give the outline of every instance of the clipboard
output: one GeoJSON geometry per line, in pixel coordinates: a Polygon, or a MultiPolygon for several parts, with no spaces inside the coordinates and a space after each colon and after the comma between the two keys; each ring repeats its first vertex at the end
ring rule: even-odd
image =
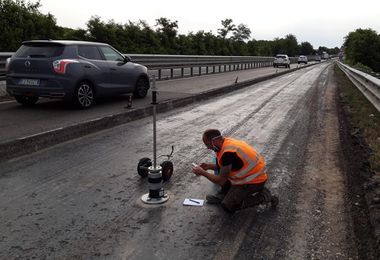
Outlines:
{"type": "Polygon", "coordinates": [[[203,206],[204,204],[204,200],[200,199],[198,199],[186,198],[183,203],[184,206],[203,206]]]}

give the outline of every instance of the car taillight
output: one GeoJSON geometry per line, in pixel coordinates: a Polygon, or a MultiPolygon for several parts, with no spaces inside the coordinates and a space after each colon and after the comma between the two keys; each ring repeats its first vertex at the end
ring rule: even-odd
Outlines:
{"type": "Polygon", "coordinates": [[[67,59],[63,59],[61,60],[57,60],[53,62],[53,67],[55,72],[61,74],[65,74],[66,72],[66,68],[68,64],[73,63],[78,63],[78,61],[76,60],[67,59]]]}
{"type": "Polygon", "coordinates": [[[5,70],[7,74],[9,71],[10,66],[10,62],[11,58],[7,58],[6,61],[5,66],[5,70]]]}

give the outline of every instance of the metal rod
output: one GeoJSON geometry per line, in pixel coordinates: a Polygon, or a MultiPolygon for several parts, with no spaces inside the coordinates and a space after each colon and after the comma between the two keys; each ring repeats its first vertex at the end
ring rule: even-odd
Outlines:
{"type": "Polygon", "coordinates": [[[153,108],[153,156],[154,160],[153,163],[155,170],[156,168],[156,158],[157,160],[156,153],[156,106],[154,103],[153,108]]]}
{"type": "Polygon", "coordinates": [[[157,157],[156,152],[156,109],[157,101],[156,82],[155,77],[153,74],[152,79],[152,84],[153,82],[152,91],[152,96],[153,114],[153,164],[155,170],[157,167],[156,161],[157,157]]]}

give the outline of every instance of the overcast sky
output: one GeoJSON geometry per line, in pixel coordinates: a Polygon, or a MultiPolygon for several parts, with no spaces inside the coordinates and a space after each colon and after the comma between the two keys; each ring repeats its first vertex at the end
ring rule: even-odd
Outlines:
{"type": "Polygon", "coordinates": [[[320,45],[332,48],[343,44],[344,36],[358,28],[371,28],[380,33],[380,0],[320,0],[316,1],[304,0],[195,0],[188,1],[174,0],[107,0],[103,1],[95,0],[39,0],[42,5],[40,11],[45,14],[49,12],[56,17],[58,25],[75,29],[80,28],[86,28],[86,22],[94,15],[100,16],[102,21],[107,22],[112,19],[117,23],[123,24],[129,21],[136,22],[143,19],[154,29],[156,19],[164,17],[174,21],[178,21],[178,30],[181,35],[202,30],[216,34],[218,28],[222,28],[221,21],[230,17],[235,25],[244,24],[252,31],[251,37],[257,40],[272,40],[277,37],[281,38],[290,33],[295,35],[299,43],[305,41],[310,42],[316,50],[320,45]]]}

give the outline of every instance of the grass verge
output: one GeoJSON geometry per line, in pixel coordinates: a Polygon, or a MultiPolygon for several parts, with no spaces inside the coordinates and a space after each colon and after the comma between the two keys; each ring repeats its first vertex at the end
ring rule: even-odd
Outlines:
{"type": "Polygon", "coordinates": [[[338,86],[341,115],[341,139],[343,148],[342,152],[345,159],[345,169],[348,193],[348,197],[351,203],[351,212],[359,253],[362,259],[380,259],[380,113],[352,83],[340,69],[336,64],[334,70],[335,84],[338,86]]]}
{"type": "Polygon", "coordinates": [[[338,79],[337,83],[340,90],[340,97],[343,102],[345,110],[352,124],[357,129],[355,130],[360,132],[371,150],[369,158],[369,162],[372,170],[378,175],[380,174],[380,113],[352,83],[340,69],[338,66],[334,66],[335,74],[338,79]]]}

